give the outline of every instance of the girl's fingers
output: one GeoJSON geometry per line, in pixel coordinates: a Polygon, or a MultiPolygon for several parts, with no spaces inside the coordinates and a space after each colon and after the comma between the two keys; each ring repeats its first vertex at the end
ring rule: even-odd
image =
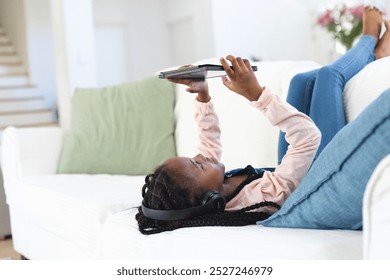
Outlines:
{"type": "Polygon", "coordinates": [[[190,93],[197,93],[197,91],[195,91],[195,90],[191,88],[187,88],[186,91],[190,93]]]}
{"type": "Polygon", "coordinates": [[[182,69],[194,66],[190,64],[186,64],[188,65],[184,65],[180,67],[178,68],[180,69],[182,69]]]}
{"type": "Polygon", "coordinates": [[[220,58],[220,61],[223,67],[229,78],[232,78],[234,74],[234,72],[231,68],[230,66],[224,58],[220,58]]]}
{"type": "Polygon", "coordinates": [[[241,67],[236,57],[232,56],[233,55],[228,55],[227,58],[231,63],[233,67],[234,71],[233,69],[233,72],[237,72],[239,71],[241,67]]]}
{"type": "Polygon", "coordinates": [[[193,81],[189,79],[167,79],[168,81],[179,84],[188,85],[193,81]]]}
{"type": "Polygon", "coordinates": [[[231,89],[231,85],[232,85],[231,81],[225,76],[223,76],[222,78],[221,76],[223,84],[229,89],[231,89]]]}
{"type": "Polygon", "coordinates": [[[243,59],[240,57],[235,57],[231,55],[228,55],[227,58],[231,63],[233,67],[232,73],[238,73],[244,71],[250,70],[251,68],[249,61],[247,59],[243,59]]]}
{"type": "Polygon", "coordinates": [[[251,65],[249,61],[250,60],[244,59],[243,61],[247,69],[252,71],[251,65]]]}
{"type": "Polygon", "coordinates": [[[240,70],[245,69],[246,69],[246,66],[242,58],[241,57],[237,57],[236,59],[238,64],[240,68],[240,70]]]}

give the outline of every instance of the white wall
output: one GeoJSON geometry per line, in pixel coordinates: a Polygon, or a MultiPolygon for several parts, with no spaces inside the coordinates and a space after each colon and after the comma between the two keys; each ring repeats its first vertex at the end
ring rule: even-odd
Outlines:
{"type": "Polygon", "coordinates": [[[170,65],[168,33],[165,24],[166,10],[165,5],[165,1],[153,0],[116,0],[112,1],[102,0],[93,0],[94,18],[94,23],[99,26],[120,25],[125,26],[127,34],[127,45],[128,53],[126,62],[128,65],[128,81],[150,75],[159,70],[170,65]]]}
{"type": "Polygon", "coordinates": [[[94,0],[93,3],[94,23],[95,33],[96,55],[98,79],[98,86],[107,86],[124,82],[131,80],[133,76],[131,66],[131,59],[129,47],[129,18],[130,2],[125,0],[116,0],[110,3],[110,2],[103,0],[94,0]]]}
{"type": "MultiPolygon", "coordinates": [[[[167,0],[166,5],[167,16],[166,20],[169,33],[175,26],[178,26],[182,22],[192,23],[191,29],[183,30],[188,32],[182,40],[190,40],[192,47],[192,54],[188,54],[188,60],[184,55],[182,63],[190,63],[198,60],[216,56],[215,55],[215,44],[213,21],[212,1],[208,0],[199,0],[195,1],[189,0],[167,0]]],[[[177,49],[176,50],[171,39],[170,44],[171,51],[181,51],[177,49]]],[[[190,27],[188,23],[186,27],[190,27]]]]}
{"type": "Polygon", "coordinates": [[[296,0],[298,1],[305,5],[308,9],[319,9],[336,4],[344,3],[348,5],[356,5],[360,4],[369,5],[373,5],[378,7],[381,9],[385,8],[388,14],[390,6],[390,1],[388,0],[315,0],[317,1],[309,0],[296,0]]]}
{"type": "Polygon", "coordinates": [[[254,56],[264,60],[278,60],[282,59],[301,60],[312,60],[322,64],[326,64],[334,60],[337,55],[334,50],[333,40],[327,32],[316,25],[316,19],[321,11],[337,3],[345,3],[349,5],[364,4],[371,4],[386,9],[389,16],[390,10],[390,0],[275,0],[271,1],[263,0],[213,0],[213,16],[215,51],[215,56],[222,56],[230,53],[246,57],[254,56]]]}
{"type": "MultiPolygon", "coordinates": [[[[128,79],[131,80],[152,74],[164,68],[175,65],[180,65],[211,57],[217,57],[232,54],[250,58],[254,57],[264,60],[311,60],[324,64],[331,62],[336,57],[333,40],[327,32],[315,25],[318,14],[327,7],[336,3],[359,4],[367,0],[275,0],[271,1],[267,0],[163,0],[94,0],[94,18],[95,24],[100,26],[119,25],[125,26],[128,35],[126,44],[127,53],[125,62],[128,67],[128,79]]],[[[376,0],[378,5],[390,7],[390,0],[376,0]]]]}
{"type": "Polygon", "coordinates": [[[44,95],[47,107],[55,108],[57,105],[57,94],[55,68],[55,59],[51,21],[50,0],[27,0],[25,3],[25,8],[26,36],[29,70],[31,83],[37,87],[41,95],[44,95]]]}
{"type": "Polygon", "coordinates": [[[54,41],[54,46],[56,61],[56,74],[58,93],[58,106],[61,126],[69,129],[71,120],[71,97],[76,87],[97,87],[97,81],[95,46],[94,34],[92,0],[50,0],[54,41]]]}
{"type": "MultiPolygon", "coordinates": [[[[103,0],[94,0],[94,19],[95,25],[101,26],[118,25],[126,26],[128,34],[128,58],[126,62],[129,66],[128,75],[129,80],[135,79],[150,75],[162,69],[176,64],[175,57],[176,52],[182,51],[180,64],[185,63],[190,63],[197,60],[213,56],[214,54],[211,4],[211,0],[199,0],[195,1],[189,0],[115,0],[111,1],[103,0]],[[181,23],[187,21],[191,22],[191,26],[188,30],[187,37],[182,39],[182,43],[187,43],[185,50],[176,48],[172,43],[172,31],[176,27],[182,27],[181,23]],[[192,46],[193,50],[187,48],[192,46]]],[[[182,29],[184,32],[188,29],[182,29]]]]}
{"type": "Polygon", "coordinates": [[[306,8],[302,4],[297,1],[289,0],[275,0],[271,1],[263,0],[243,0],[239,1],[231,0],[213,0],[213,16],[216,50],[216,56],[231,54],[247,57],[258,57],[263,60],[270,60],[297,59],[295,60],[307,59],[307,55],[310,44],[310,26],[306,8]]]}

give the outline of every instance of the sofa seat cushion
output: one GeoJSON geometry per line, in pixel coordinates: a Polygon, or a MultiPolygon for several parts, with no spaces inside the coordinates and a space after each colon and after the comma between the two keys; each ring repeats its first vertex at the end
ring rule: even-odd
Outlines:
{"type": "MultiPolygon", "coordinates": [[[[79,174],[75,175],[52,175],[24,177],[20,183],[22,195],[24,216],[27,222],[31,223],[68,241],[72,241],[83,250],[94,254],[97,242],[98,242],[102,226],[108,217],[118,212],[140,205],[141,197],[141,191],[144,181],[144,176],[100,175],[92,175],[79,174]]],[[[92,255],[89,257],[96,257],[92,255]]]]}
{"type": "Polygon", "coordinates": [[[362,232],[335,230],[310,230],[306,229],[270,228],[254,225],[242,227],[210,227],[184,228],[169,232],[165,232],[149,236],[143,235],[139,232],[134,216],[137,210],[131,209],[116,214],[109,217],[106,222],[102,233],[100,253],[99,257],[105,259],[192,259],[249,259],[362,259],[362,232]]]}

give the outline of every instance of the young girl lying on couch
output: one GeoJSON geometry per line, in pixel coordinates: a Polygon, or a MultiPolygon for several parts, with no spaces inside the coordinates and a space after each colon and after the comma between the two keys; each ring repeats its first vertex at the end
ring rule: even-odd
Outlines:
{"type": "MultiPolygon", "coordinates": [[[[221,154],[220,133],[217,116],[210,98],[206,81],[176,80],[172,82],[188,85],[188,92],[197,93],[195,118],[199,126],[200,154],[192,158],[176,157],[168,160],[145,178],[145,184],[142,191],[143,201],[136,216],[142,234],[151,234],[183,227],[206,226],[238,226],[259,223],[270,226],[306,227],[313,228],[342,228],[357,229],[361,227],[361,201],[366,183],[377,163],[390,152],[388,141],[390,137],[390,90],[386,91],[374,102],[353,122],[347,125],[331,140],[335,134],[334,129],[319,126],[326,142],[322,142],[318,157],[308,172],[320,143],[321,138],[319,130],[310,118],[274,95],[266,88],[260,86],[251,68],[249,61],[234,57],[227,56],[234,69],[222,57],[221,62],[227,74],[223,79],[224,86],[245,97],[268,118],[271,123],[278,126],[284,133],[289,146],[279,165],[274,169],[258,169],[249,166],[224,173],[224,166],[219,160],[221,154]],[[344,166],[352,167],[344,171],[344,166]],[[367,162],[362,165],[362,158],[367,162]],[[346,204],[349,208],[343,211],[346,204]]],[[[363,35],[355,46],[345,55],[334,63],[312,74],[304,75],[293,79],[289,91],[289,99],[299,100],[304,93],[303,88],[312,88],[304,96],[321,96],[321,100],[339,100],[346,82],[366,65],[375,59],[390,55],[390,31],[386,31],[379,41],[382,19],[382,13],[376,9],[365,8],[363,19],[363,35]],[[310,83],[315,86],[307,87],[310,83]]],[[[341,129],[340,121],[333,123],[333,117],[332,122],[337,131],[341,129]]],[[[340,110],[340,106],[336,102],[330,112],[340,110]]],[[[390,23],[385,21],[386,28],[390,29],[390,23]]]]}

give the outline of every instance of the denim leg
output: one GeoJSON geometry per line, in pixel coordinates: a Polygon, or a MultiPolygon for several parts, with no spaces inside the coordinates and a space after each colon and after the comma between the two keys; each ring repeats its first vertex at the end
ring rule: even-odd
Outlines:
{"type": "MultiPolygon", "coordinates": [[[[376,59],[373,53],[376,43],[374,37],[368,36],[361,36],[358,43],[344,55],[333,63],[327,66],[308,72],[296,75],[291,81],[287,98],[287,102],[294,106],[295,108],[311,117],[322,133],[322,138],[320,146],[317,153],[317,157],[323,149],[340,129],[346,125],[342,94],[346,83],[366,65],[376,59]]],[[[278,164],[287,151],[288,144],[285,139],[285,134],[281,132],[279,136],[278,153],[278,164]]]]}
{"type": "Polygon", "coordinates": [[[312,118],[322,133],[322,138],[320,146],[317,153],[317,157],[326,145],[330,142],[339,130],[345,126],[346,122],[343,101],[343,92],[346,83],[366,65],[376,59],[373,53],[376,43],[373,37],[369,36],[362,36],[357,44],[343,56],[332,64],[321,68],[318,72],[313,90],[309,116],[312,118]]]}
{"type": "Polygon", "coordinates": [[[367,107],[356,119],[345,126],[324,149],[312,166],[307,175],[298,187],[286,201],[281,210],[266,220],[258,223],[268,226],[281,227],[290,227],[331,229],[360,229],[362,225],[362,209],[363,195],[368,181],[378,163],[390,153],[390,87],[367,107]]]}
{"type": "MultiPolygon", "coordinates": [[[[319,68],[311,71],[295,75],[291,80],[290,83],[286,101],[293,106],[299,111],[309,115],[310,111],[310,107],[315,79],[319,68]]],[[[285,133],[280,132],[279,136],[278,147],[278,165],[281,161],[286,152],[288,147],[288,143],[285,139],[285,133]]]]}

